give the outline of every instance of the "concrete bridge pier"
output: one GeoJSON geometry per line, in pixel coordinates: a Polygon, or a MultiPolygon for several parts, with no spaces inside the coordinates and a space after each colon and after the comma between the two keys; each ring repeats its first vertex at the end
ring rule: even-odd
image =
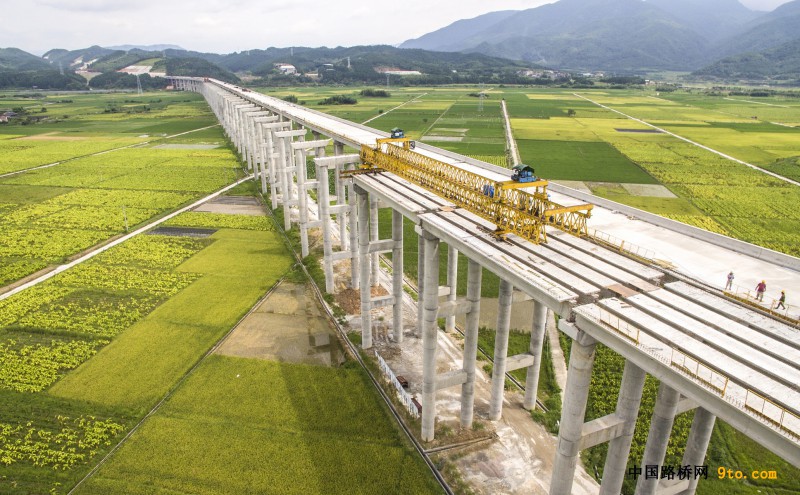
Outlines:
{"type": "Polygon", "coordinates": [[[246,148],[247,144],[246,125],[246,120],[245,113],[252,111],[256,111],[255,105],[244,102],[234,106],[234,132],[236,136],[237,151],[239,154],[243,162],[246,162],[246,148]]]}
{"type": "Polygon", "coordinates": [[[466,376],[461,389],[461,406],[460,425],[465,428],[471,428],[473,421],[474,397],[474,384],[475,380],[479,322],[482,273],[482,268],[480,264],[470,259],[468,262],[467,289],[466,299],[470,307],[466,315],[466,321],[463,362],[462,368],[466,376]]]}
{"type": "Polygon", "coordinates": [[[247,164],[247,169],[250,173],[254,171],[254,154],[256,146],[256,142],[254,121],[255,117],[266,113],[260,108],[254,105],[253,107],[245,109],[242,113],[242,122],[243,162],[247,164]]]}
{"type": "MultiPolygon", "coordinates": [[[[417,257],[418,261],[417,272],[417,284],[418,300],[417,309],[417,328],[416,332],[417,336],[422,336],[423,332],[423,316],[424,312],[423,305],[421,304],[425,281],[425,263],[424,259],[425,247],[424,239],[420,236],[418,236],[418,253],[417,257]]],[[[436,283],[438,287],[438,278],[436,283]]]]}
{"type": "Polygon", "coordinates": [[[307,176],[307,153],[311,152],[318,157],[324,157],[325,151],[325,147],[329,144],[330,140],[326,139],[325,140],[305,141],[299,141],[292,143],[292,150],[294,151],[297,170],[297,176],[299,221],[301,244],[301,254],[303,258],[310,254],[308,233],[310,228],[317,226],[308,220],[308,189],[316,187],[318,180],[310,181],[307,176]]]}
{"type": "MultiPolygon", "coordinates": [[[[447,301],[452,302],[456,301],[457,297],[458,258],[458,250],[453,247],[448,245],[447,283],[449,291],[447,298],[447,301]]],[[[451,333],[455,331],[455,315],[446,317],[445,326],[445,331],[451,333]]]]}
{"type": "MultiPolygon", "coordinates": [[[[370,200],[370,241],[374,243],[379,240],[379,222],[378,211],[379,199],[373,196],[370,200]]],[[[373,252],[371,256],[371,281],[372,285],[377,285],[378,281],[380,265],[379,262],[379,252],[373,252]]]]}
{"type": "Polygon", "coordinates": [[[306,132],[303,128],[303,130],[291,130],[276,132],[275,134],[279,139],[278,145],[279,161],[279,172],[283,194],[281,200],[284,211],[284,227],[287,231],[291,229],[291,207],[298,203],[294,199],[293,191],[295,167],[292,145],[293,138],[297,137],[300,141],[304,140],[306,132]]]}
{"type": "Polygon", "coordinates": [[[403,342],[403,271],[404,267],[403,230],[403,216],[398,210],[392,210],[392,289],[394,299],[393,312],[393,337],[395,342],[399,343],[403,342]]]}
{"type": "Polygon", "coordinates": [[[222,123],[225,133],[235,146],[235,137],[233,133],[233,111],[232,106],[238,99],[231,95],[222,95],[220,98],[220,108],[221,116],[220,120],[222,123]]]}
{"type": "Polygon", "coordinates": [[[351,278],[350,287],[357,290],[360,286],[360,264],[358,238],[359,240],[358,229],[357,202],[357,196],[353,179],[349,179],[347,186],[347,192],[349,207],[349,241],[351,256],[351,278]]]}
{"type": "Polygon", "coordinates": [[[233,143],[236,148],[238,154],[239,148],[239,143],[237,142],[239,137],[236,131],[236,113],[235,106],[245,104],[238,97],[232,96],[226,96],[224,99],[224,111],[226,126],[226,130],[229,138],[233,143]]]}
{"type": "Polygon", "coordinates": [[[371,296],[370,271],[369,266],[370,261],[369,250],[369,221],[368,198],[367,192],[358,187],[354,187],[357,208],[358,222],[357,226],[358,230],[358,243],[359,251],[358,263],[360,266],[359,281],[361,296],[361,315],[362,337],[362,349],[368,349],[372,347],[372,326],[370,300],[371,296]]]}
{"type": "MultiPolygon", "coordinates": [[[[526,377],[525,393],[523,401],[523,407],[527,410],[534,410],[537,398],[539,377],[541,368],[543,343],[546,331],[546,325],[549,313],[548,308],[541,302],[533,300],[533,318],[531,332],[531,337],[529,347],[529,352],[533,359],[533,365],[528,367],[526,377]]],[[[550,345],[558,345],[557,341],[556,343],[550,345]]]]}
{"type": "Polygon", "coordinates": [[[318,210],[322,229],[323,247],[323,261],[325,276],[325,291],[330,294],[334,293],[333,259],[332,242],[330,236],[330,221],[329,178],[329,162],[325,161],[321,158],[315,159],[316,169],[316,174],[318,182],[317,195],[318,210]]]}
{"type": "MultiPolygon", "coordinates": [[[[695,466],[704,464],[705,459],[708,447],[714,427],[716,416],[702,407],[698,407],[696,411],[687,441],[687,445],[685,451],[682,461],[683,465],[695,466]]],[[[698,479],[693,476],[688,480],[686,489],[679,494],[681,495],[695,495],[698,479]]]]}
{"type": "Polygon", "coordinates": [[[418,229],[418,233],[423,245],[424,269],[424,281],[418,305],[423,308],[423,325],[422,329],[423,345],[423,378],[421,436],[422,440],[427,442],[434,439],[436,408],[436,357],[438,338],[437,314],[439,309],[438,294],[439,259],[439,239],[423,229],[418,229]]]}
{"type": "MultiPolygon", "coordinates": [[[[606,438],[611,437],[603,473],[603,477],[600,491],[600,495],[618,495],[621,491],[625,476],[630,449],[638,415],[646,374],[643,370],[634,364],[630,360],[626,360],[615,412],[605,417],[593,421],[584,426],[584,430],[597,431],[604,442],[606,438]]],[[[587,437],[583,436],[582,443],[587,443],[587,437]]]]}
{"type": "Polygon", "coordinates": [[[582,432],[597,341],[583,331],[578,330],[577,337],[572,343],[571,347],[569,368],[564,396],[559,432],[559,438],[554,463],[549,495],[571,495],[578,456],[581,448],[582,432]]]}
{"type": "Polygon", "coordinates": [[[422,329],[423,353],[422,438],[425,442],[433,440],[436,414],[436,391],[457,386],[461,386],[461,425],[471,426],[473,415],[475,369],[477,349],[478,319],[480,303],[481,266],[477,263],[470,260],[467,298],[439,303],[440,289],[438,284],[439,276],[439,256],[440,242],[438,238],[423,228],[417,227],[417,232],[422,240],[424,265],[419,305],[423,310],[423,324],[422,329]],[[467,328],[462,368],[438,375],[436,371],[436,356],[439,330],[437,319],[453,317],[459,314],[467,314],[467,328]]]}
{"type": "MultiPolygon", "coordinates": [[[[334,171],[335,188],[334,192],[337,205],[342,206],[347,205],[347,199],[345,196],[345,186],[341,174],[344,168],[344,164],[335,166],[334,171]]],[[[349,211],[344,209],[341,213],[337,214],[337,222],[339,226],[339,235],[341,250],[345,252],[348,248],[348,240],[347,230],[349,211]]],[[[344,154],[344,144],[334,140],[334,156],[340,156],[344,154]]]]}
{"type": "MultiPolygon", "coordinates": [[[[663,465],[680,397],[679,392],[661,381],[659,387],[641,466],[643,474],[647,465],[663,465]]],[[[636,494],[645,494],[654,495],[657,491],[659,479],[640,476],[637,481],[636,494]]]]}
{"type": "Polygon", "coordinates": [[[256,177],[260,183],[262,193],[266,193],[267,189],[267,152],[272,153],[271,145],[268,149],[268,134],[262,125],[273,122],[277,120],[277,116],[271,116],[269,112],[263,112],[262,116],[254,118],[254,141],[253,145],[254,151],[254,162],[256,170],[256,177]]]}
{"type": "Polygon", "coordinates": [[[511,307],[513,299],[513,286],[505,280],[501,280],[499,288],[498,313],[497,320],[491,390],[492,391],[489,415],[489,420],[498,420],[502,416],[502,412],[505,381],[506,364],[510,326],[511,307]]]}
{"type": "MultiPolygon", "coordinates": [[[[393,213],[392,239],[378,239],[376,208],[374,207],[377,201],[373,198],[369,198],[369,202],[362,205],[361,201],[367,201],[358,195],[358,231],[359,255],[359,282],[361,294],[362,318],[362,342],[367,342],[366,337],[371,345],[372,330],[369,310],[393,305],[393,338],[402,340],[402,216],[397,212],[393,213]],[[378,254],[391,252],[400,259],[400,270],[395,269],[393,273],[392,295],[371,298],[371,287],[378,284],[378,280],[375,274],[378,254]],[[367,314],[363,314],[366,308],[367,314]]],[[[356,193],[360,195],[360,188],[356,187],[356,193]]]]}
{"type": "Polygon", "coordinates": [[[333,265],[334,261],[351,258],[351,252],[343,250],[335,253],[333,251],[333,242],[331,238],[331,214],[337,214],[340,220],[349,210],[350,206],[346,204],[330,205],[330,170],[339,168],[344,164],[358,162],[359,155],[352,155],[343,155],[315,158],[318,188],[317,189],[319,220],[321,224],[323,236],[323,260],[326,284],[326,292],[331,293],[335,292],[333,265]]]}
{"type": "Polygon", "coordinates": [[[265,155],[267,160],[268,182],[272,209],[275,210],[278,206],[279,195],[287,195],[281,180],[283,172],[280,149],[283,145],[281,139],[277,137],[276,133],[286,130],[287,126],[286,122],[279,122],[275,122],[262,124],[266,137],[266,149],[269,152],[265,155]]]}

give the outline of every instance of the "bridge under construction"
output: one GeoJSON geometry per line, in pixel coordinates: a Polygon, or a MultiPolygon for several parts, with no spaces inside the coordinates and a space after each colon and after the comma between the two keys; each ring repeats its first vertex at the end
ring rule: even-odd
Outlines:
{"type": "MultiPolygon", "coordinates": [[[[526,408],[534,408],[547,312],[560,315],[559,329],[573,339],[550,494],[570,494],[580,450],[605,442],[609,445],[600,494],[618,494],[622,488],[646,374],[659,379],[660,386],[641,467],[663,463],[675,415],[693,409],[695,413],[682,464],[702,466],[716,417],[800,468],[800,333],[791,314],[782,319],[711,289],[703,282],[666,268],[646,254],[589,231],[592,206],[557,189],[549,198],[545,183],[531,183],[527,188],[509,184],[510,171],[434,147],[390,139],[386,133],[212,79],[174,77],[175,87],[202,93],[275,208],[282,206],[287,230],[296,209],[303,257],[309,254],[309,229],[322,229],[327,292],[333,292],[334,263],[350,260],[349,285],[361,293],[362,348],[372,348],[372,308],[392,307],[394,342],[403,342],[401,303],[403,294],[403,220],[414,222],[419,237],[417,330],[423,341],[421,439],[433,440],[437,409],[437,391],[460,386],[460,425],[472,426],[482,268],[501,278],[489,417],[494,420],[502,416],[505,372],[527,368],[526,408]],[[596,345],[600,342],[626,359],[616,411],[612,414],[586,422],[585,415],[596,345]],[[462,369],[437,374],[436,361],[440,317],[450,327],[455,315],[466,315],[462,369]],[[529,353],[507,356],[511,303],[516,300],[530,300],[534,310],[529,353]],[[390,295],[374,298],[370,289],[378,281],[378,254],[391,251],[394,262],[390,295]],[[392,236],[386,240],[378,237],[378,205],[392,208],[392,236]],[[458,253],[468,258],[467,293],[461,298],[456,292],[458,253]],[[447,285],[440,286],[439,259],[441,242],[448,244],[447,285]],[[307,159],[312,156],[317,171],[314,180],[307,177],[307,159]],[[310,215],[310,191],[316,192],[316,215],[310,215]],[[358,152],[344,153],[349,146],[358,152]]],[[[697,479],[668,480],[639,477],[636,493],[695,493],[697,479]]],[[[761,258],[796,270],[800,265],[797,259],[759,250],[761,258]]],[[[745,244],[730,239],[730,246],[745,244]]]]}

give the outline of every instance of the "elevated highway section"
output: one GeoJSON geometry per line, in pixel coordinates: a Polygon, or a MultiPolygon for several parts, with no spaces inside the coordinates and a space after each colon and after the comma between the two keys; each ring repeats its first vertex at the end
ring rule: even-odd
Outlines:
{"type": "MultiPolygon", "coordinates": [[[[423,339],[422,439],[433,440],[436,415],[436,390],[461,386],[461,425],[467,427],[472,423],[481,269],[486,268],[501,278],[490,419],[498,419],[502,415],[504,372],[526,367],[529,384],[537,382],[547,310],[561,316],[560,329],[573,338],[551,493],[568,495],[580,450],[606,441],[610,444],[600,493],[619,493],[623,481],[646,373],[662,381],[642,466],[662,464],[675,415],[695,408],[695,417],[683,461],[684,465],[702,465],[716,416],[800,468],[800,335],[798,329],[709,289],[707,280],[695,280],[648,262],[647,257],[625,256],[617,249],[559,231],[549,232],[547,243],[535,244],[513,235],[498,241],[492,223],[411,182],[388,172],[342,176],[359,164],[359,155],[343,153],[346,146],[372,145],[387,134],[242,88],[208,79],[175,78],[177,86],[202,92],[274,205],[283,205],[288,228],[296,217],[307,255],[307,229],[322,228],[325,245],[326,284],[332,292],[333,262],[351,260],[350,286],[361,290],[362,346],[372,347],[371,309],[388,305],[395,308],[394,341],[402,342],[403,330],[398,311],[402,297],[402,266],[394,266],[392,295],[374,299],[369,288],[377,281],[377,253],[392,252],[394,260],[402,260],[402,218],[415,223],[419,238],[418,285],[421,293],[416,331],[423,339]],[[596,344],[604,344],[627,359],[616,411],[607,417],[584,420],[596,344]],[[437,318],[450,319],[459,313],[467,316],[463,368],[448,373],[436,374],[437,318]],[[510,304],[516,300],[531,300],[534,307],[529,353],[507,356],[510,304]],[[377,225],[379,203],[393,209],[392,238],[379,240],[377,225]],[[469,258],[466,298],[455,292],[458,252],[469,258]],[[439,286],[440,242],[448,243],[448,285],[439,286]],[[340,250],[332,250],[333,215],[337,215],[340,250]],[[317,191],[318,209],[311,219],[307,191],[317,191]],[[314,155],[316,179],[306,177],[307,157],[314,155]],[[333,144],[334,156],[324,156],[329,144],[333,144]]],[[[511,173],[473,159],[422,144],[416,150],[436,160],[500,181],[506,181],[511,173]]],[[[695,493],[696,478],[670,482],[642,478],[636,493],[695,493]]],[[[724,247],[712,245],[705,256],[727,256],[724,247]]],[[[528,386],[524,405],[533,408],[536,389],[528,386]]],[[[583,202],[559,195],[562,204],[583,202]]],[[[670,242],[687,242],[677,232],[670,242]]]]}

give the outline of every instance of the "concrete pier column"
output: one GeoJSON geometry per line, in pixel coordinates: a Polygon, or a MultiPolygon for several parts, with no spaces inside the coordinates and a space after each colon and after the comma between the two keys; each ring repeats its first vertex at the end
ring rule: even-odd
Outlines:
{"type": "MultiPolygon", "coordinates": [[[[703,465],[705,460],[706,454],[714,427],[716,416],[705,409],[698,407],[695,412],[693,421],[687,441],[687,445],[682,462],[683,465],[703,465]]],[[[699,479],[692,476],[689,479],[689,487],[680,495],[694,495],[696,490],[699,479]]]]}
{"type": "Polygon", "coordinates": [[[322,224],[323,250],[323,260],[325,276],[325,289],[327,293],[334,294],[334,283],[333,262],[332,257],[333,251],[331,235],[331,220],[329,210],[330,206],[329,193],[329,176],[328,172],[329,168],[327,164],[317,164],[316,172],[318,183],[318,203],[320,215],[320,220],[322,224]]]}
{"type": "MultiPolygon", "coordinates": [[[[643,474],[647,465],[662,465],[664,460],[674,421],[680,395],[678,391],[661,382],[658,391],[641,466],[643,474]]],[[[640,476],[637,481],[636,494],[655,494],[657,490],[659,479],[640,476]]]]}
{"type": "Polygon", "coordinates": [[[253,123],[253,119],[252,115],[245,114],[245,155],[248,171],[253,172],[255,164],[254,157],[254,152],[256,140],[253,123]]]}
{"type": "Polygon", "coordinates": [[[292,138],[282,140],[285,148],[284,179],[284,200],[286,211],[290,212],[291,208],[290,202],[294,199],[294,183],[295,165],[294,154],[291,146],[292,138]]]}
{"type": "Polygon", "coordinates": [[[525,393],[523,401],[523,407],[527,410],[532,410],[535,408],[538,391],[538,385],[541,368],[542,356],[542,348],[545,334],[548,315],[548,309],[543,303],[533,300],[533,320],[531,330],[531,337],[529,347],[529,352],[534,358],[534,364],[527,369],[525,389],[525,393]]]}
{"type": "Polygon", "coordinates": [[[265,130],[261,124],[256,124],[257,134],[258,158],[257,162],[258,166],[257,172],[261,187],[261,193],[264,194],[267,192],[267,161],[266,156],[268,151],[267,148],[267,135],[269,132],[265,132],[265,130]]]}
{"type": "MultiPolygon", "coordinates": [[[[452,302],[456,301],[457,295],[458,258],[458,250],[453,247],[448,245],[447,283],[447,285],[450,289],[450,292],[447,298],[448,301],[452,302]]],[[[455,331],[455,315],[446,317],[445,326],[445,331],[450,333],[455,331]]]]}
{"type": "Polygon", "coordinates": [[[502,414],[505,381],[506,361],[507,357],[511,310],[513,291],[513,286],[505,280],[501,280],[499,288],[498,315],[497,319],[495,345],[494,360],[492,375],[492,383],[491,388],[492,392],[489,415],[489,420],[499,420],[502,414]]]}
{"type": "Polygon", "coordinates": [[[400,343],[403,341],[403,216],[398,210],[392,210],[392,239],[394,243],[392,251],[392,267],[394,303],[393,308],[393,336],[395,342],[400,343]]]}
{"type": "Polygon", "coordinates": [[[283,208],[284,222],[284,230],[288,232],[291,228],[291,208],[289,203],[290,197],[289,191],[292,186],[288,179],[291,173],[286,171],[290,169],[290,162],[291,152],[287,152],[288,142],[291,138],[282,138],[278,140],[278,171],[280,183],[281,195],[281,200],[283,208]]]}
{"type": "Polygon", "coordinates": [[[421,437],[423,441],[430,441],[434,439],[434,433],[436,410],[435,398],[436,394],[436,358],[438,331],[438,326],[436,320],[438,309],[439,239],[423,230],[419,237],[424,239],[424,253],[425,273],[424,288],[420,302],[424,309],[423,334],[423,380],[421,437]]]}
{"type": "Polygon", "coordinates": [[[273,211],[278,207],[278,195],[280,188],[279,170],[280,166],[278,160],[278,145],[281,141],[275,135],[276,129],[270,128],[266,132],[267,138],[267,160],[268,180],[271,204],[273,211]]]}
{"type": "Polygon", "coordinates": [[[559,437],[552,474],[550,490],[550,495],[571,495],[575,472],[580,446],[593,364],[595,356],[596,341],[584,332],[579,331],[577,340],[573,341],[570,354],[570,360],[559,431],[559,437]]]}
{"type": "Polygon", "coordinates": [[[370,275],[369,265],[370,261],[369,248],[369,221],[368,198],[367,193],[356,186],[355,188],[357,201],[359,258],[358,262],[361,266],[360,277],[361,311],[362,339],[362,348],[367,349],[372,347],[371,292],[370,275]]]}
{"type": "Polygon", "coordinates": [[[301,256],[304,258],[309,255],[308,222],[308,196],[305,187],[307,180],[306,151],[298,148],[295,152],[295,161],[297,169],[297,188],[300,238],[301,240],[301,256]]]}
{"type": "Polygon", "coordinates": [[[357,201],[357,196],[354,190],[355,186],[351,178],[348,188],[348,199],[350,207],[349,221],[350,237],[351,263],[351,288],[356,289],[360,287],[360,276],[358,236],[358,224],[357,201]]]}
{"type": "MultiPolygon", "coordinates": [[[[334,181],[336,199],[337,205],[346,205],[345,189],[341,175],[342,169],[342,165],[337,165],[334,170],[334,181]]],[[[341,250],[345,252],[348,248],[347,223],[348,216],[347,212],[338,213],[337,220],[339,228],[339,234],[341,250]]],[[[337,156],[342,155],[344,150],[344,144],[340,142],[334,141],[334,155],[337,156]]]]}
{"type": "MultiPolygon", "coordinates": [[[[370,213],[369,217],[370,223],[370,241],[375,242],[379,240],[378,201],[377,197],[371,197],[370,206],[370,213]]],[[[378,285],[379,281],[378,279],[380,266],[379,261],[379,253],[376,252],[371,254],[371,275],[372,285],[378,285]]]]}
{"type": "MultiPolygon", "coordinates": [[[[417,319],[417,329],[416,331],[417,335],[422,335],[423,331],[423,312],[422,297],[425,281],[425,270],[424,255],[425,249],[424,240],[421,235],[418,238],[418,256],[417,278],[418,300],[417,308],[418,312],[417,319]]],[[[438,287],[438,279],[436,283],[438,287]]]]}
{"type": "Polygon", "coordinates": [[[474,403],[474,387],[476,368],[481,288],[482,278],[482,269],[481,265],[470,259],[468,263],[467,291],[466,298],[471,305],[470,310],[466,315],[466,323],[464,344],[463,369],[466,374],[466,380],[461,389],[461,408],[460,423],[462,427],[467,428],[472,427],[474,403]]]}
{"type": "Polygon", "coordinates": [[[626,473],[627,464],[632,440],[638,415],[646,373],[630,361],[626,359],[615,415],[624,422],[620,436],[613,438],[609,443],[600,492],[601,495],[617,495],[621,492],[626,473]]]}
{"type": "Polygon", "coordinates": [[[281,178],[281,202],[284,209],[284,226],[285,230],[291,229],[291,209],[293,201],[294,174],[296,169],[295,164],[295,155],[292,145],[293,138],[298,138],[298,141],[304,141],[305,130],[285,131],[276,132],[276,137],[279,138],[278,142],[279,154],[278,152],[280,166],[282,170],[280,174],[281,178]]]}

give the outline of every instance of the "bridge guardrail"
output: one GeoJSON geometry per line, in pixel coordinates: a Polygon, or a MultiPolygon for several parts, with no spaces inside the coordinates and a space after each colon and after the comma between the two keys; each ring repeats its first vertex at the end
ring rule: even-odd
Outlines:
{"type": "Polygon", "coordinates": [[[655,257],[656,255],[655,251],[648,249],[626,241],[610,234],[594,229],[589,229],[589,237],[610,248],[629,255],[644,261],[648,263],[661,264],[655,257]]]}
{"type": "Polygon", "coordinates": [[[721,373],[677,349],[671,347],[670,365],[674,367],[682,370],[710,388],[718,392],[721,397],[725,396],[729,380],[727,376],[721,373]]]}
{"type": "Polygon", "coordinates": [[[605,327],[621,335],[635,346],[653,357],[701,384],[706,388],[713,391],[726,401],[742,409],[796,440],[800,440],[800,415],[774,402],[755,391],[738,383],[723,373],[703,363],[680,350],[668,345],[670,352],[669,359],[665,354],[642,344],[640,340],[640,329],[606,310],[600,307],[598,321],[605,327]],[[731,388],[736,388],[737,392],[733,394],[731,388]]]}
{"type": "Polygon", "coordinates": [[[767,398],[753,391],[748,389],[746,393],[744,405],[746,409],[757,415],[763,419],[789,434],[795,438],[800,440],[800,416],[792,412],[787,410],[771,401],[767,398]]]}

